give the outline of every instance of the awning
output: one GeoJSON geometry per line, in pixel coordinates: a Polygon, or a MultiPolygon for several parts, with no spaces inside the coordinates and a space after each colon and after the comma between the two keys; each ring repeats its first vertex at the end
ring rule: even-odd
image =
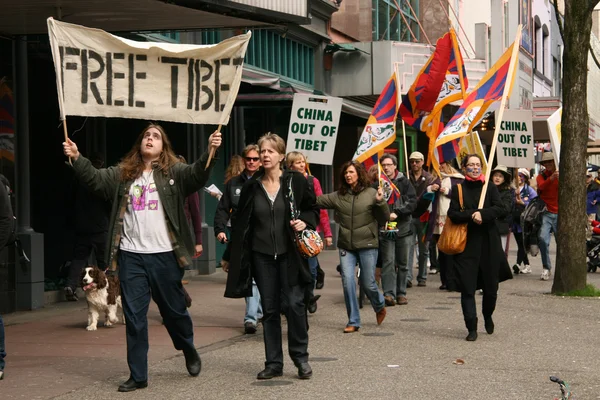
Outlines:
{"type": "Polygon", "coordinates": [[[62,21],[105,30],[111,32],[127,32],[212,29],[243,28],[268,25],[276,23],[265,16],[234,10],[226,15],[218,13],[210,8],[210,4],[200,0],[186,1],[132,0],[2,0],[0,15],[0,34],[9,35],[46,34],[47,30],[46,19],[51,16],[62,21]]]}
{"type": "Polygon", "coordinates": [[[350,44],[342,43],[333,43],[327,45],[324,51],[326,53],[330,53],[332,54],[338,51],[349,52],[351,52],[358,51],[368,55],[371,54],[363,50],[357,48],[350,44]]]}
{"type": "MultiPolygon", "coordinates": [[[[285,78],[266,71],[259,70],[251,67],[244,66],[242,77],[242,82],[249,84],[255,87],[261,87],[266,89],[254,92],[238,93],[236,101],[293,101],[294,93],[300,93],[322,95],[328,95],[328,94],[305,85],[287,80],[285,78]]],[[[368,119],[372,111],[372,107],[360,103],[343,97],[342,112],[359,117],[364,119],[368,119]]]]}
{"type": "Polygon", "coordinates": [[[534,140],[537,141],[549,141],[549,129],[547,121],[552,114],[561,107],[561,102],[559,97],[539,97],[532,100],[532,116],[534,140]]]}

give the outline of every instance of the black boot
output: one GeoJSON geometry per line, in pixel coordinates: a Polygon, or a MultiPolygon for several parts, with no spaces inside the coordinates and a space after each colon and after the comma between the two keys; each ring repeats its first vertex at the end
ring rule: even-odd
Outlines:
{"type": "Polygon", "coordinates": [[[477,326],[478,320],[476,317],[475,319],[469,320],[465,320],[465,324],[468,330],[468,335],[466,338],[467,341],[473,341],[477,340],[478,335],[477,334],[477,326]]]}
{"type": "Polygon", "coordinates": [[[324,282],[325,274],[324,272],[319,265],[317,269],[316,284],[316,289],[322,289],[324,286],[324,282]]]}
{"type": "Polygon", "coordinates": [[[486,331],[489,334],[493,334],[494,332],[494,323],[491,315],[487,316],[484,315],[484,323],[486,331]]]}

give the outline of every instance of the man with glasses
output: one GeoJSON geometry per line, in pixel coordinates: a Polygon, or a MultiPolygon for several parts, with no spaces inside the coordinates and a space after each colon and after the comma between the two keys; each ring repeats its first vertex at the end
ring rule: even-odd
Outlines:
{"type": "MultiPolygon", "coordinates": [[[[231,229],[231,217],[237,209],[242,187],[247,180],[251,178],[261,165],[259,157],[259,149],[257,145],[251,144],[243,150],[242,155],[245,165],[245,169],[241,174],[230,179],[225,185],[222,196],[219,202],[215,213],[214,224],[214,229],[217,240],[222,243],[227,243],[227,231],[231,229]]],[[[244,319],[244,330],[246,334],[252,334],[256,333],[258,321],[262,316],[262,309],[260,301],[260,295],[255,282],[253,282],[253,297],[246,297],[246,311],[244,319]]]]}
{"type": "Polygon", "coordinates": [[[384,296],[386,306],[403,305],[408,304],[406,293],[408,270],[408,260],[409,252],[412,248],[411,244],[413,235],[411,227],[412,213],[416,207],[417,203],[415,190],[406,177],[397,170],[397,157],[386,153],[381,157],[380,162],[384,172],[401,194],[392,205],[388,203],[390,214],[390,222],[396,222],[395,232],[383,232],[380,239],[380,246],[382,266],[381,277],[384,296]]]}
{"type": "MultiPolygon", "coordinates": [[[[440,180],[429,173],[423,170],[424,161],[424,157],[422,153],[415,151],[409,157],[410,170],[409,179],[416,192],[417,200],[417,205],[412,215],[413,241],[416,236],[418,254],[418,277],[417,275],[418,286],[425,287],[427,278],[427,261],[429,257],[429,248],[428,243],[425,239],[425,222],[422,222],[420,218],[428,209],[433,197],[433,192],[439,190],[440,184],[440,180]]],[[[414,252],[411,248],[408,263],[409,266],[407,287],[411,287],[412,283],[414,252]]]]}

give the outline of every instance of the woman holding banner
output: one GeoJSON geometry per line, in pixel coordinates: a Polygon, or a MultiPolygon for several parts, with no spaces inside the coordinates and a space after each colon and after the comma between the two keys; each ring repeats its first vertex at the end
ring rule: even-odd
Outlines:
{"type": "Polygon", "coordinates": [[[494,324],[492,317],[496,305],[498,285],[500,281],[513,278],[501,245],[500,236],[496,224],[496,220],[506,217],[507,211],[502,203],[496,186],[492,184],[488,185],[483,208],[478,207],[485,181],[485,175],[482,175],[482,160],[478,155],[472,154],[463,158],[462,166],[465,178],[459,191],[458,185],[453,186],[451,192],[451,200],[447,215],[454,224],[467,224],[467,237],[466,246],[463,252],[454,256],[454,274],[448,282],[449,289],[461,291],[461,304],[465,323],[468,330],[467,341],[475,341],[477,337],[477,325],[478,321],[476,308],[475,293],[477,289],[483,289],[483,302],[482,306],[486,332],[491,335],[494,331],[494,324]],[[459,198],[461,191],[463,207],[459,198]]]}
{"type": "Polygon", "coordinates": [[[266,359],[264,370],[258,373],[257,379],[271,379],[283,374],[281,311],[285,313],[288,324],[288,348],[290,356],[298,370],[298,378],[303,379],[312,378],[312,370],[308,362],[308,329],[305,305],[309,287],[313,281],[307,260],[302,257],[295,244],[295,232],[315,228],[318,220],[318,209],[314,206],[315,196],[304,176],[298,172],[282,169],[286,148],[285,142],[276,134],[267,133],[258,140],[259,153],[262,167],[243,185],[236,213],[232,217],[232,234],[221,263],[223,270],[228,273],[225,297],[236,298],[252,296],[252,277],[256,282],[260,293],[263,312],[264,339],[266,359]],[[300,212],[299,218],[292,219],[292,203],[300,212]]]}
{"type": "MultiPolygon", "coordinates": [[[[200,375],[201,361],[194,345],[193,334],[193,324],[187,309],[181,280],[185,267],[191,264],[191,258],[196,253],[184,209],[184,201],[191,194],[202,188],[208,179],[212,165],[206,168],[209,153],[204,153],[194,164],[188,165],[179,161],[163,128],[156,124],[149,124],[140,134],[131,150],[118,165],[104,169],[95,169],[86,158],[80,155],[76,144],[69,139],[63,143],[64,154],[72,158],[75,176],[93,192],[107,200],[112,200],[112,207],[107,248],[107,264],[112,272],[118,268],[123,306],[126,322],[127,356],[130,373],[129,379],[118,387],[120,392],[127,392],[147,387],[148,371],[148,327],[147,314],[151,296],[157,304],[175,348],[183,351],[188,372],[193,376],[200,375]]],[[[215,151],[221,144],[221,133],[216,131],[209,138],[209,150],[215,151]]]]}
{"type": "Polygon", "coordinates": [[[375,279],[375,270],[378,257],[379,237],[379,226],[384,225],[390,218],[388,203],[384,200],[382,188],[374,189],[371,185],[364,167],[358,161],[349,161],[342,166],[339,191],[317,197],[317,205],[322,208],[335,210],[337,220],[340,226],[338,244],[340,259],[343,289],[347,312],[349,319],[343,333],[350,333],[357,332],[361,325],[359,307],[356,294],[355,269],[358,261],[360,268],[360,282],[376,314],[376,321],[379,326],[386,316],[386,312],[383,294],[378,290],[375,279]]]}

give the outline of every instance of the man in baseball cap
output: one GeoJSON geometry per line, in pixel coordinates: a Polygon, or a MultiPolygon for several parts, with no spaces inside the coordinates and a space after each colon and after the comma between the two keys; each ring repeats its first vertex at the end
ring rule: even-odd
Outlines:
{"type": "MultiPolygon", "coordinates": [[[[423,170],[424,160],[424,156],[421,152],[415,151],[410,154],[409,159],[409,164],[410,168],[409,177],[411,183],[415,189],[417,198],[417,206],[415,210],[412,214],[412,225],[413,235],[416,239],[419,253],[418,260],[418,277],[417,275],[418,286],[426,286],[427,272],[427,261],[429,258],[429,244],[422,236],[425,222],[420,221],[420,217],[427,211],[433,197],[433,193],[439,190],[440,186],[440,180],[423,170]]],[[[414,251],[410,251],[409,255],[408,265],[407,288],[412,286],[413,265],[414,251]]],[[[433,264],[431,273],[438,273],[433,264]]]]}

